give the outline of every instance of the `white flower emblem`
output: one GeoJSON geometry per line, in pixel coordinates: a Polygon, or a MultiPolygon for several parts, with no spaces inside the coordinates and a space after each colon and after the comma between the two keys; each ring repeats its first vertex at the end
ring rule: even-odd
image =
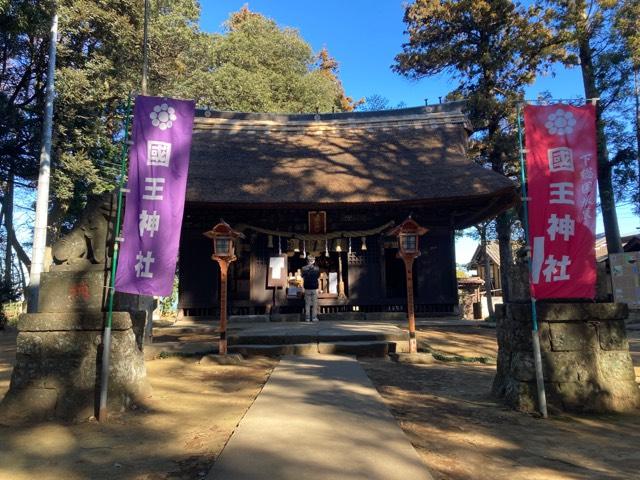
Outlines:
{"type": "Polygon", "coordinates": [[[149,115],[152,121],[152,125],[159,128],[161,130],[165,130],[170,128],[173,126],[173,122],[177,119],[174,108],[165,103],[155,106],[152,113],[149,115]]]}
{"type": "Polygon", "coordinates": [[[576,122],[572,112],[559,109],[549,115],[545,124],[545,125],[551,135],[567,135],[572,133],[576,122]]]}

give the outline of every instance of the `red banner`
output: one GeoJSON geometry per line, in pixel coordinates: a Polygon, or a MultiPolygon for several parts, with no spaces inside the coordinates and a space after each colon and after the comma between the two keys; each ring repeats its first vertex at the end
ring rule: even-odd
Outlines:
{"type": "Polygon", "coordinates": [[[597,171],[595,107],[591,105],[576,107],[565,105],[526,106],[524,111],[527,155],[528,212],[531,247],[531,293],[536,299],[555,298],[594,298],[596,279],[595,244],[595,214],[597,171]]]}

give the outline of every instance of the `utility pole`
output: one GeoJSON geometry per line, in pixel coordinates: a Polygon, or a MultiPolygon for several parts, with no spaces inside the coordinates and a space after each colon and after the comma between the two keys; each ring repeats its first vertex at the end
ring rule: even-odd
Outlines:
{"type": "Polygon", "coordinates": [[[43,126],[43,136],[40,157],[40,165],[37,192],[32,261],[30,272],[30,283],[28,303],[28,313],[38,313],[38,306],[40,279],[44,266],[44,261],[47,233],[51,156],[53,106],[55,91],[54,83],[58,26],[58,17],[56,7],[54,4],[54,12],[52,21],[46,91],[46,105],[43,126]]]}

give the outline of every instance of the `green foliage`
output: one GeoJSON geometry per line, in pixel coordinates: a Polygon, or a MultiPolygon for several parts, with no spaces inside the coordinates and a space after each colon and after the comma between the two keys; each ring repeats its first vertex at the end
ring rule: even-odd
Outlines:
{"type": "Polygon", "coordinates": [[[159,304],[160,313],[162,317],[166,317],[174,315],[176,311],[176,307],[178,299],[178,277],[175,275],[174,279],[172,292],[170,296],[161,297],[159,304]]]}
{"type": "Polygon", "coordinates": [[[256,112],[298,113],[319,111],[326,112],[337,108],[342,109],[339,103],[344,93],[334,73],[338,67],[324,49],[317,58],[308,43],[304,41],[296,30],[289,28],[282,29],[272,20],[250,11],[245,7],[240,12],[233,14],[227,22],[227,33],[216,37],[211,50],[211,64],[214,68],[206,78],[209,87],[191,92],[191,96],[203,103],[217,109],[256,112]],[[315,64],[324,58],[325,63],[315,64]]]}
{"type": "Polygon", "coordinates": [[[599,185],[603,207],[605,230],[610,231],[613,227],[605,212],[613,212],[613,200],[635,199],[636,207],[640,209],[640,192],[638,188],[638,168],[640,141],[637,119],[638,113],[635,107],[638,92],[634,91],[633,78],[640,65],[640,35],[638,31],[640,15],[640,2],[636,0],[578,0],[569,2],[565,0],[546,0],[552,11],[551,22],[555,29],[558,40],[573,54],[568,64],[579,66],[583,74],[585,98],[598,98],[598,143],[599,185]]]}
{"type": "Polygon", "coordinates": [[[616,13],[614,21],[616,30],[620,35],[626,50],[635,68],[640,68],[640,2],[637,0],[622,0],[616,13]]]}
{"type": "MultiPolygon", "coordinates": [[[[457,81],[459,86],[448,95],[448,100],[466,99],[467,112],[475,131],[469,153],[474,160],[516,180],[518,161],[515,122],[516,104],[524,98],[524,87],[533,82],[537,74],[548,70],[553,63],[566,57],[564,50],[558,47],[554,33],[548,26],[550,14],[537,3],[527,7],[511,0],[416,0],[406,8],[404,19],[410,40],[403,46],[403,52],[396,56],[394,70],[411,78],[419,78],[445,73],[457,81]]],[[[497,234],[500,245],[501,262],[505,265],[512,264],[511,244],[513,217],[502,213],[497,219],[497,234]]],[[[503,288],[508,298],[508,279],[503,268],[503,288]]]]}
{"type": "Polygon", "coordinates": [[[535,4],[527,8],[509,0],[488,1],[484,0],[417,0],[407,7],[404,18],[410,41],[403,46],[403,52],[396,56],[395,70],[412,78],[418,78],[444,73],[448,74],[458,81],[458,87],[448,95],[448,100],[464,99],[468,101],[468,113],[477,133],[472,154],[480,163],[487,164],[497,171],[511,176],[517,169],[514,128],[515,103],[522,99],[524,87],[533,82],[537,73],[547,70],[552,62],[564,58],[564,52],[556,47],[552,33],[546,24],[548,15],[540,6],[535,4]]]}
{"type": "Polygon", "coordinates": [[[39,150],[41,123],[40,113],[44,105],[44,78],[46,71],[46,54],[48,46],[47,36],[50,28],[49,3],[35,0],[18,0],[0,3],[0,180],[6,181],[10,171],[22,178],[33,178],[36,170],[39,150]]]}
{"type": "MultiPolygon", "coordinates": [[[[316,55],[296,30],[280,27],[272,20],[244,8],[229,17],[224,34],[210,34],[199,30],[200,6],[198,0],[151,1],[149,33],[149,94],[195,99],[198,104],[222,110],[293,113],[352,109],[354,104],[344,93],[337,75],[337,62],[324,50],[316,55]]],[[[139,89],[142,63],[143,0],[58,0],[57,5],[60,32],[57,56],[53,146],[52,208],[50,214],[51,233],[54,238],[72,225],[84,206],[88,195],[113,189],[118,168],[126,100],[130,92],[139,89]]],[[[0,95],[0,166],[5,173],[10,165],[25,165],[17,176],[33,178],[37,167],[49,40],[48,35],[53,8],[53,1],[17,0],[0,3],[0,39],[5,68],[0,95]]]]}

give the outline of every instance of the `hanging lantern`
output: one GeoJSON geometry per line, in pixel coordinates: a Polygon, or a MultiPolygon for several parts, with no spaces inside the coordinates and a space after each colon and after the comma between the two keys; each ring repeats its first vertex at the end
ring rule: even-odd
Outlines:
{"type": "Polygon", "coordinates": [[[269,249],[273,249],[274,245],[273,244],[273,237],[272,235],[268,235],[268,241],[267,248],[269,249]]]}
{"type": "Polygon", "coordinates": [[[403,223],[389,232],[389,235],[393,235],[398,237],[399,256],[418,256],[420,252],[418,237],[423,235],[427,232],[426,228],[422,227],[409,216],[403,223]]]}
{"type": "Polygon", "coordinates": [[[325,238],[325,256],[328,257],[329,257],[328,243],[328,239],[325,238]]]}
{"type": "Polygon", "coordinates": [[[352,253],[352,240],[350,236],[348,239],[348,254],[351,255],[352,253]]]}
{"type": "Polygon", "coordinates": [[[235,241],[240,238],[244,238],[243,234],[235,231],[225,222],[222,220],[209,231],[203,234],[212,240],[213,248],[213,256],[220,258],[235,258],[235,241]]]}
{"type": "Polygon", "coordinates": [[[300,251],[300,243],[299,239],[292,239],[294,253],[299,253],[300,251]]]}
{"type": "Polygon", "coordinates": [[[281,238],[282,237],[278,236],[278,254],[281,255],[282,255],[282,251],[281,238]]]}
{"type": "Polygon", "coordinates": [[[235,251],[235,243],[240,239],[245,237],[242,233],[234,230],[225,222],[221,219],[219,223],[210,230],[203,234],[212,240],[213,250],[212,260],[216,261],[220,268],[220,283],[221,287],[219,295],[220,304],[219,343],[219,353],[224,356],[227,352],[227,339],[226,335],[227,331],[227,282],[229,265],[236,260],[235,251]]]}
{"type": "Polygon", "coordinates": [[[361,249],[362,251],[366,251],[367,249],[366,241],[366,237],[361,237],[361,240],[362,244],[361,249]]]}
{"type": "Polygon", "coordinates": [[[302,241],[303,249],[303,258],[305,258],[307,257],[306,248],[306,240],[303,239],[302,241]]]}
{"type": "Polygon", "coordinates": [[[428,230],[417,223],[410,215],[403,223],[386,233],[389,236],[396,236],[398,239],[399,251],[397,256],[405,262],[407,294],[407,314],[409,326],[409,353],[417,353],[417,344],[415,322],[415,315],[413,285],[413,265],[414,261],[420,254],[420,250],[418,241],[419,237],[425,234],[428,230]]]}
{"type": "Polygon", "coordinates": [[[399,238],[399,247],[401,252],[405,254],[413,254],[419,252],[418,243],[418,237],[417,233],[410,232],[412,233],[400,233],[399,238]]]}

